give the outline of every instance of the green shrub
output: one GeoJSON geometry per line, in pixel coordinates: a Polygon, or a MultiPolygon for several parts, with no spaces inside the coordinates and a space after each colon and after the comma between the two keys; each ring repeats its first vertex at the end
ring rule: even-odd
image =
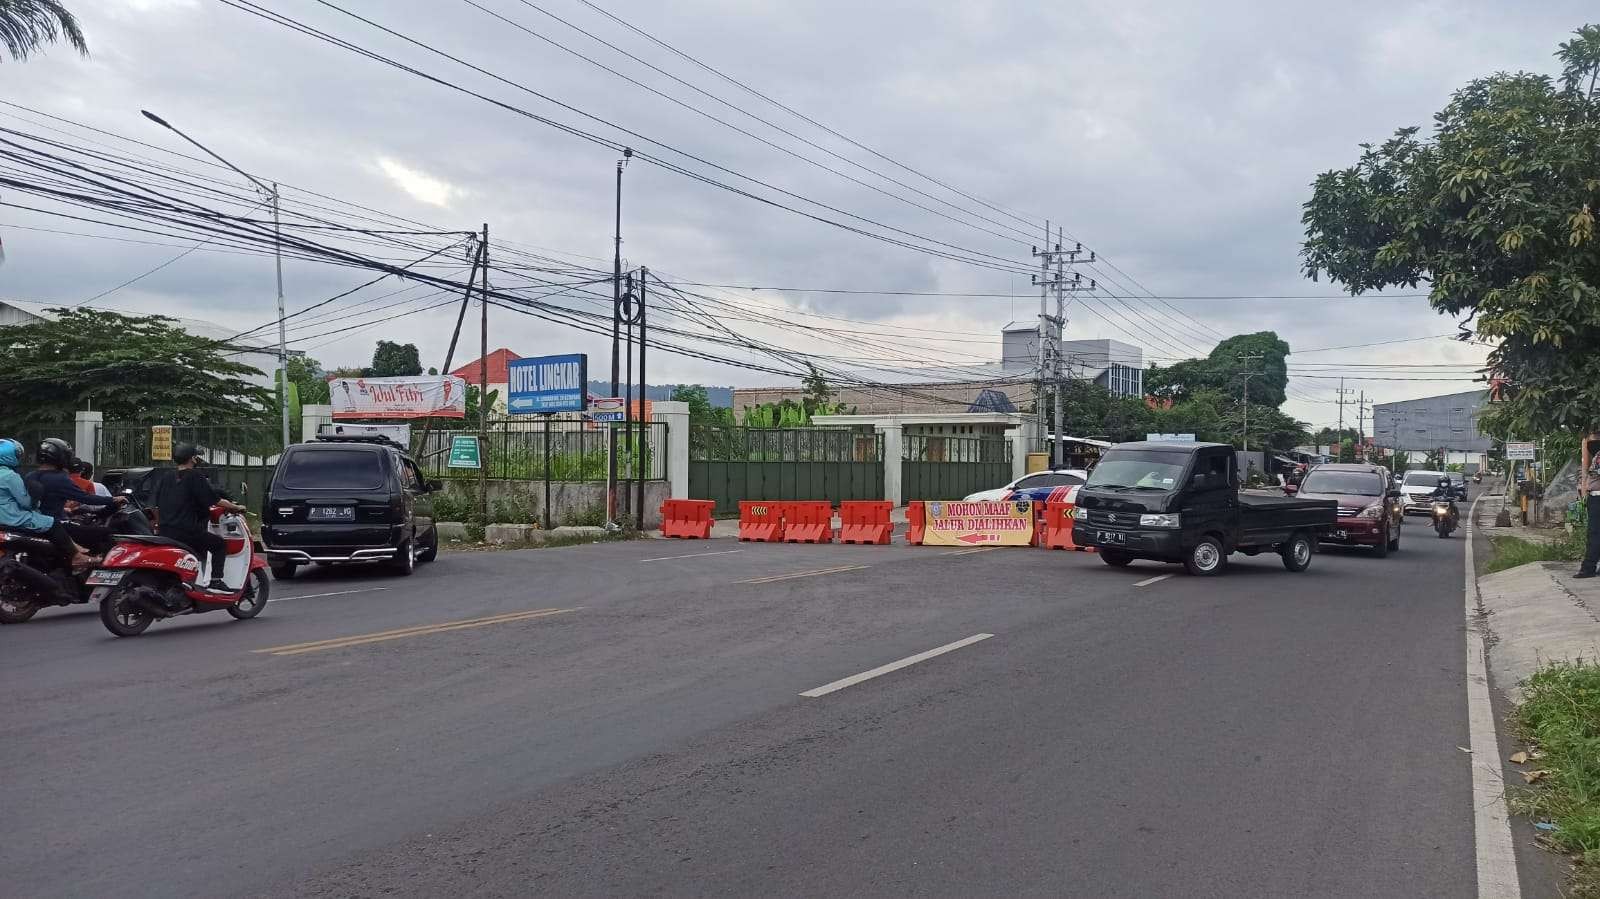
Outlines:
{"type": "Polygon", "coordinates": [[[1574,561],[1582,558],[1585,548],[1587,529],[1585,523],[1579,523],[1570,534],[1563,533],[1560,539],[1548,543],[1527,541],[1517,537],[1503,536],[1490,537],[1494,555],[1485,565],[1486,573],[1498,572],[1533,562],[1546,561],[1574,561]]]}

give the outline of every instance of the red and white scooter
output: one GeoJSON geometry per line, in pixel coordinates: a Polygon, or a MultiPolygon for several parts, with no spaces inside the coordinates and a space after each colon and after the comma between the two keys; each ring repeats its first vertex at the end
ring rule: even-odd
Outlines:
{"type": "Polygon", "coordinates": [[[124,637],[140,635],[155,619],[225,609],[234,619],[253,619],[266,605],[270,596],[266,558],[257,551],[243,514],[211,508],[209,530],[225,540],[227,551],[222,577],[230,592],[213,592],[205,588],[212,578],[205,561],[184,544],[161,536],[118,535],[100,566],[86,578],[93,590],[91,600],[99,603],[101,621],[113,635],[124,637]]]}

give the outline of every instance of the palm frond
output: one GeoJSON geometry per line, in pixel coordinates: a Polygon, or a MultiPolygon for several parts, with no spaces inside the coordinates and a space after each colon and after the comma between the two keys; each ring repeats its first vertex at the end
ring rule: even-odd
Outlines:
{"type": "Polygon", "coordinates": [[[75,17],[60,0],[0,0],[0,43],[14,60],[23,60],[47,43],[62,40],[82,55],[87,55],[88,49],[85,37],[75,17]]]}

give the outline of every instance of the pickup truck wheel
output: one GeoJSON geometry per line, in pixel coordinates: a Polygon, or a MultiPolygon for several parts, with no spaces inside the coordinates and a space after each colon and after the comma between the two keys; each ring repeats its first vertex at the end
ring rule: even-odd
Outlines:
{"type": "Polygon", "coordinates": [[[1121,568],[1130,565],[1133,560],[1132,556],[1126,553],[1116,550],[1101,549],[1099,553],[1100,557],[1104,563],[1113,567],[1121,568]]]}
{"type": "Polygon", "coordinates": [[[1283,546],[1281,552],[1284,565],[1288,570],[1296,572],[1303,571],[1309,566],[1314,550],[1314,543],[1311,537],[1304,533],[1296,533],[1283,546]]]}
{"type": "Polygon", "coordinates": [[[1199,576],[1211,576],[1219,573],[1225,568],[1226,560],[1221,544],[1215,537],[1204,537],[1190,550],[1184,563],[1185,569],[1189,574],[1199,576]]]}
{"type": "Polygon", "coordinates": [[[298,565],[293,562],[272,562],[268,564],[275,580],[286,581],[291,580],[295,577],[298,565]]]}

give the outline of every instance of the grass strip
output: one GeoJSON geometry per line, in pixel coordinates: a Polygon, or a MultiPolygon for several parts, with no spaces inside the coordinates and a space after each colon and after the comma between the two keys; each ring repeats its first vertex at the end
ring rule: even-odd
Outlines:
{"type": "Polygon", "coordinates": [[[1533,817],[1545,847],[1568,855],[1575,862],[1568,896],[1578,899],[1600,899],[1600,665],[1582,660],[1547,664],[1528,679],[1523,703],[1514,714],[1513,723],[1518,735],[1533,748],[1522,767],[1527,785],[1510,793],[1513,811],[1533,817]]]}

